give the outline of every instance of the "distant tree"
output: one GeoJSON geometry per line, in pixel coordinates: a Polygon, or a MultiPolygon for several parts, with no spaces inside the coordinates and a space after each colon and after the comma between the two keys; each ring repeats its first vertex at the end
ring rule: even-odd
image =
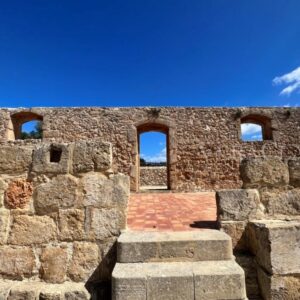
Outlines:
{"type": "Polygon", "coordinates": [[[42,137],[42,123],[41,121],[37,121],[35,125],[34,130],[33,130],[29,132],[22,131],[21,134],[21,139],[25,140],[26,139],[41,139],[42,137]]]}
{"type": "Polygon", "coordinates": [[[140,158],[140,166],[146,166],[147,164],[146,160],[144,158],[140,158]]]}

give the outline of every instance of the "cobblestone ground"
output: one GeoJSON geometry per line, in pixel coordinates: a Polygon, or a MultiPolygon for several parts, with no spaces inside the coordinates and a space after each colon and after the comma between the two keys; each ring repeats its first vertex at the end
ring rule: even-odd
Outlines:
{"type": "Polygon", "coordinates": [[[132,230],[167,231],[174,231],[197,230],[204,228],[216,228],[216,207],[215,192],[184,193],[176,193],[166,192],[164,193],[139,193],[131,194],[129,202],[127,221],[127,228],[132,230]]]}

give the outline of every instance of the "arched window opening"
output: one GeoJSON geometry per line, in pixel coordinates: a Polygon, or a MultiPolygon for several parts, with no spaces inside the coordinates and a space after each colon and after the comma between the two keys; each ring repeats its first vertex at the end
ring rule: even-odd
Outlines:
{"type": "Polygon", "coordinates": [[[144,190],[154,190],[169,189],[169,175],[168,152],[168,129],[155,124],[154,126],[146,125],[138,128],[138,141],[139,159],[138,163],[139,189],[144,190]]]}
{"type": "Polygon", "coordinates": [[[242,141],[255,141],[272,140],[272,132],[271,121],[268,117],[259,115],[250,115],[243,117],[241,120],[241,134],[240,136],[242,141]]]}
{"type": "Polygon", "coordinates": [[[42,125],[43,117],[37,114],[29,112],[21,112],[15,114],[11,116],[11,121],[13,129],[13,136],[10,135],[10,139],[42,139],[42,125]]]}

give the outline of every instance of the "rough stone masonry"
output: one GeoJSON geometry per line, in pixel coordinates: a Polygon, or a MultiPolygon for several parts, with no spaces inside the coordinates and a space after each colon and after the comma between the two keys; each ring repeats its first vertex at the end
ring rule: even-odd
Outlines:
{"type": "Polygon", "coordinates": [[[246,272],[248,297],[261,295],[266,299],[296,299],[300,293],[299,244],[300,190],[300,108],[146,108],[60,108],[0,109],[0,299],[88,299],[89,295],[97,299],[108,297],[112,270],[116,260],[116,240],[126,225],[126,211],[130,188],[133,192],[139,189],[139,134],[151,130],[159,131],[167,135],[167,185],[173,191],[218,190],[218,216],[220,227],[232,237],[234,250],[237,260],[246,272]],[[42,120],[43,140],[19,140],[21,124],[31,120],[42,120]],[[263,129],[263,141],[245,142],[241,140],[241,124],[248,122],[261,125],[263,129]]]}

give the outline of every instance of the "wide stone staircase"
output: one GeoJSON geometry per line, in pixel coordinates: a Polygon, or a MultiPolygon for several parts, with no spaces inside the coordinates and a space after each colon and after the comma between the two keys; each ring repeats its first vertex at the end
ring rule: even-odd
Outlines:
{"type": "Polygon", "coordinates": [[[178,232],[149,232],[126,231],[119,236],[117,247],[117,262],[112,275],[112,300],[183,300],[228,299],[237,300],[246,298],[244,271],[235,261],[232,251],[231,237],[222,232],[209,229],[205,230],[178,232]]]}

